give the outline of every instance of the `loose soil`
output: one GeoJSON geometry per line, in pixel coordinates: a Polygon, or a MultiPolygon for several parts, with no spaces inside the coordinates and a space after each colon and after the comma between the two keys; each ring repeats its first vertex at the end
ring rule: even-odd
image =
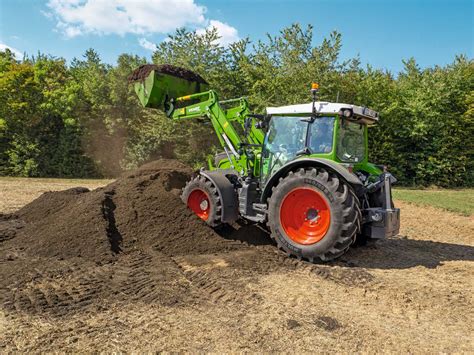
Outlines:
{"type": "Polygon", "coordinates": [[[171,65],[163,64],[164,65],[145,64],[140,66],[132,72],[128,78],[128,81],[131,83],[145,80],[152,71],[155,71],[159,73],[167,74],[181,78],[189,81],[193,81],[204,84],[208,83],[199,75],[190,70],[183,68],[171,65]]]}
{"type": "Polygon", "coordinates": [[[193,173],[189,168],[173,160],[161,160],[124,175],[105,187],[91,191],[81,188],[46,193],[14,213],[0,216],[0,351],[159,351],[322,351],[473,352],[473,303],[474,219],[430,208],[424,208],[402,203],[402,228],[400,236],[353,249],[340,260],[329,264],[311,264],[292,259],[277,250],[263,228],[242,222],[216,231],[209,228],[183,205],[179,197],[180,190],[193,173]]]}

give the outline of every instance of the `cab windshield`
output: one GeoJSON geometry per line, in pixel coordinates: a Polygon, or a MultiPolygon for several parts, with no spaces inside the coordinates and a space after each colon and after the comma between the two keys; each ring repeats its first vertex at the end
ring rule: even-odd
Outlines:
{"type": "Polygon", "coordinates": [[[312,123],[309,117],[281,116],[274,116],[270,122],[269,128],[265,139],[264,148],[263,174],[264,178],[273,175],[278,169],[289,161],[294,159],[306,146],[309,150],[310,154],[326,154],[332,152],[333,148],[334,117],[317,117],[312,123]]]}

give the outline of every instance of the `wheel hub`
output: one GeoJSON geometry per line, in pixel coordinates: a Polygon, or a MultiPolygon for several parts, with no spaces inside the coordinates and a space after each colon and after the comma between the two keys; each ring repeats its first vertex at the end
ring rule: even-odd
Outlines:
{"type": "Polygon", "coordinates": [[[306,213],[306,220],[307,220],[311,223],[315,223],[319,220],[320,216],[318,215],[319,211],[319,210],[313,208],[309,208],[306,213]]]}
{"type": "Polygon", "coordinates": [[[190,209],[200,218],[206,221],[209,219],[210,209],[210,203],[209,198],[206,192],[200,189],[195,189],[189,194],[187,204],[190,209]]]}
{"type": "Polygon", "coordinates": [[[208,209],[209,204],[207,200],[205,199],[204,199],[200,202],[200,206],[199,204],[201,210],[204,211],[208,209]]]}
{"type": "Polygon", "coordinates": [[[328,231],[330,226],[331,216],[329,204],[322,193],[312,188],[306,187],[292,189],[283,199],[280,208],[280,223],[287,236],[296,243],[304,245],[309,245],[317,243],[324,238],[328,231]]]}

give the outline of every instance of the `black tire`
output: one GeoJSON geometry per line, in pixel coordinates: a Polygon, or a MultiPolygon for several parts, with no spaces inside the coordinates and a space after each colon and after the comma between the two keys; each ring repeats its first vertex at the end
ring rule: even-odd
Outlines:
{"type": "Polygon", "coordinates": [[[283,249],[287,254],[295,256],[299,259],[305,259],[311,262],[318,261],[328,261],[339,257],[344,254],[355,240],[356,234],[360,232],[361,214],[359,200],[350,186],[336,175],[321,168],[308,168],[290,172],[285,178],[281,178],[277,186],[273,187],[272,194],[269,200],[268,217],[268,225],[270,229],[272,238],[274,238],[279,248],[283,249]],[[312,244],[301,244],[296,242],[288,236],[283,227],[280,218],[280,210],[285,197],[298,188],[311,189],[324,198],[330,212],[329,226],[322,239],[312,244]]]}
{"type": "Polygon", "coordinates": [[[222,224],[221,219],[222,205],[217,189],[211,181],[202,175],[198,175],[187,183],[182,192],[181,197],[182,201],[190,208],[192,209],[190,205],[190,198],[194,192],[198,190],[203,192],[208,196],[207,202],[209,208],[207,214],[207,218],[200,217],[194,210],[194,212],[210,226],[215,228],[222,224]]]}

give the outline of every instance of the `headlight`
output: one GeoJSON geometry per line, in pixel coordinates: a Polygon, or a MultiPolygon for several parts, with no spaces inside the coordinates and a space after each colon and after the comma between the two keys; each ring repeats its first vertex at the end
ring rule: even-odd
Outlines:
{"type": "Polygon", "coordinates": [[[341,109],[339,112],[339,116],[343,117],[348,118],[352,117],[353,113],[354,112],[350,109],[341,109]]]}

